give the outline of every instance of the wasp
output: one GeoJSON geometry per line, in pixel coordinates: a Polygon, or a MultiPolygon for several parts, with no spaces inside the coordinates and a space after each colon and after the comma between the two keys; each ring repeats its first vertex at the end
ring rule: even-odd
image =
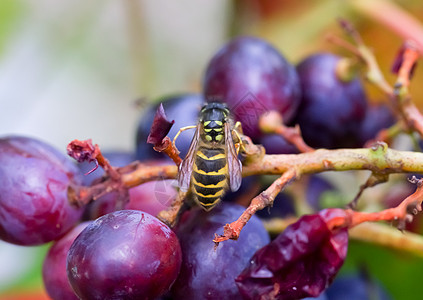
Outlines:
{"type": "MultiPolygon", "coordinates": [[[[233,191],[238,190],[241,184],[242,178],[242,166],[237,154],[239,148],[235,147],[231,128],[233,123],[229,110],[225,104],[216,102],[212,102],[204,105],[201,110],[199,116],[199,123],[195,126],[189,126],[181,129],[175,137],[173,142],[184,129],[197,128],[187,154],[185,158],[179,166],[178,179],[179,188],[183,192],[192,191],[194,201],[207,211],[211,210],[220,200],[224,194],[229,188],[233,191]]],[[[234,132],[238,137],[240,144],[241,141],[235,130],[234,132]]]]}

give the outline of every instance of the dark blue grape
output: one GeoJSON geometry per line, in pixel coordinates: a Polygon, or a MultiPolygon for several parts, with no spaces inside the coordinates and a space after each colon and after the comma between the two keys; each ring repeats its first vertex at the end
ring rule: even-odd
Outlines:
{"type": "Polygon", "coordinates": [[[257,211],[256,215],[264,219],[275,218],[281,218],[286,217],[290,215],[292,216],[295,215],[294,199],[288,193],[282,192],[278,194],[274,200],[273,206],[271,207],[264,208],[263,210],[257,211]]]}
{"type": "Polygon", "coordinates": [[[274,134],[267,134],[269,135],[265,135],[258,140],[258,143],[263,145],[266,150],[266,154],[295,154],[299,153],[298,149],[292,144],[286,141],[282,136],[274,134]]]}
{"type": "Polygon", "coordinates": [[[323,208],[322,203],[323,198],[327,192],[336,191],[336,188],[329,181],[318,175],[314,175],[309,177],[306,190],[306,199],[308,204],[316,211],[317,211],[323,208]]]}
{"type": "MultiPolygon", "coordinates": [[[[175,120],[175,122],[168,135],[172,139],[181,127],[193,125],[197,125],[198,121],[199,112],[205,101],[202,95],[198,94],[180,94],[182,95],[169,96],[158,100],[157,103],[162,103],[166,114],[170,121],[175,120]]],[[[140,119],[136,135],[136,157],[138,160],[155,159],[169,159],[165,154],[156,152],[151,144],[147,144],[147,138],[150,133],[150,131],[158,104],[149,107],[145,110],[140,119]]],[[[191,142],[195,130],[193,129],[182,133],[177,140],[176,144],[181,153],[181,158],[185,157],[191,142]]]]}
{"type": "Polygon", "coordinates": [[[368,141],[375,138],[378,132],[383,129],[388,128],[395,123],[395,118],[390,109],[386,105],[382,104],[378,104],[376,105],[369,105],[368,109],[367,109],[365,117],[362,122],[359,131],[361,144],[365,144],[368,141]]]}
{"type": "Polygon", "coordinates": [[[237,203],[242,205],[247,206],[253,197],[260,192],[260,187],[259,176],[249,176],[243,178],[240,188],[237,191],[233,192],[229,190],[224,195],[221,201],[228,202],[237,203]]]}
{"type": "Polygon", "coordinates": [[[222,234],[222,229],[225,224],[238,218],[245,209],[241,206],[223,202],[209,213],[201,210],[191,211],[184,215],[177,230],[177,234],[181,243],[183,260],[180,274],[171,291],[173,300],[182,299],[242,299],[234,280],[237,276],[247,265],[253,253],[269,242],[268,234],[258,218],[253,216],[243,229],[238,241],[229,240],[222,243],[215,249],[213,239],[215,233],[222,234]]]}
{"type": "Polygon", "coordinates": [[[337,64],[340,62],[341,58],[335,55],[326,53],[322,54],[315,54],[304,59],[297,67],[297,71],[300,78],[302,93],[302,100],[298,111],[296,120],[300,126],[303,137],[306,143],[310,146],[316,148],[328,148],[361,147],[359,129],[367,108],[367,99],[361,82],[356,78],[349,81],[343,81],[339,79],[336,73],[337,64]]]}
{"type": "Polygon", "coordinates": [[[300,100],[300,85],[295,69],[274,47],[264,40],[256,37],[239,37],[230,41],[217,52],[210,61],[206,70],[203,84],[204,94],[208,102],[217,101],[227,103],[236,119],[242,123],[244,133],[254,139],[258,139],[261,135],[258,125],[258,119],[265,111],[275,110],[281,113],[285,122],[291,121],[297,110],[300,100]]]}
{"type": "Polygon", "coordinates": [[[369,300],[373,299],[384,300],[388,300],[392,299],[380,283],[374,281],[359,274],[350,274],[342,276],[338,276],[331,285],[326,291],[326,293],[328,300],[369,300]]]}

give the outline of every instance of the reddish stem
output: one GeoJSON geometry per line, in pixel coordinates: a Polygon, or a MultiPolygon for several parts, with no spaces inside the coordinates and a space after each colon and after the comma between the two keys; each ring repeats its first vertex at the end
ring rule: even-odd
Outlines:
{"type": "Polygon", "coordinates": [[[248,207],[237,220],[231,223],[224,226],[224,231],[222,236],[215,235],[215,239],[213,241],[217,243],[231,239],[237,240],[242,229],[247,223],[252,216],[258,211],[268,206],[272,206],[275,198],[286,185],[290,182],[296,178],[296,171],[292,169],[286,172],[280,177],[276,180],[264,191],[253,199],[248,207]]]}
{"type": "Polygon", "coordinates": [[[344,211],[346,215],[334,218],[328,222],[328,227],[332,229],[343,227],[351,228],[364,222],[373,221],[398,221],[400,227],[404,227],[405,223],[411,221],[413,215],[422,210],[421,204],[423,199],[423,179],[418,180],[414,179],[414,182],[417,183],[417,187],[416,191],[405,199],[396,207],[383,210],[379,212],[368,213],[364,212],[358,212],[348,209],[344,211]]]}
{"type": "Polygon", "coordinates": [[[285,138],[288,142],[294,145],[299,151],[303,153],[310,152],[314,151],[315,149],[307,145],[303,139],[300,130],[299,126],[297,125],[294,127],[288,127],[282,124],[274,132],[278,134],[285,138]]]}
{"type": "Polygon", "coordinates": [[[295,146],[301,152],[311,152],[315,150],[308,146],[304,141],[301,134],[299,126],[297,125],[294,127],[287,127],[283,122],[282,117],[280,113],[276,111],[270,111],[265,114],[261,116],[259,122],[259,126],[262,131],[266,133],[272,133],[280,135],[287,141],[295,146]]]}
{"type": "Polygon", "coordinates": [[[172,142],[168,136],[167,136],[160,142],[162,143],[154,145],[154,150],[159,151],[157,152],[162,152],[169,156],[175,163],[178,167],[182,162],[182,160],[179,155],[179,151],[175,148],[172,142]]]}
{"type": "Polygon", "coordinates": [[[409,42],[407,44],[403,54],[402,63],[398,72],[398,77],[397,81],[395,85],[397,87],[408,87],[410,83],[410,77],[412,73],[413,68],[415,65],[417,61],[420,56],[420,54],[414,46],[409,42]]]}

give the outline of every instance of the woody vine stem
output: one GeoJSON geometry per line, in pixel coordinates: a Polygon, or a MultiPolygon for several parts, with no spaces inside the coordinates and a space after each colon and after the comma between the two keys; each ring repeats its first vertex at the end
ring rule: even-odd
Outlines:
{"type": "MultiPolygon", "coordinates": [[[[276,113],[272,112],[262,116],[260,123],[261,129],[266,132],[279,134],[299,149],[300,154],[277,155],[266,155],[262,146],[253,144],[247,136],[240,135],[244,146],[241,153],[244,157],[243,176],[274,174],[281,175],[268,188],[252,199],[249,205],[238,219],[226,225],[223,234],[214,238],[216,243],[238,238],[243,228],[255,212],[273,204],[275,198],[289,183],[300,179],[302,175],[328,171],[371,170],[371,176],[359,191],[388,180],[390,174],[399,173],[423,173],[423,153],[393,150],[389,148],[389,143],[394,136],[401,132],[409,133],[416,132],[423,138],[423,116],[411,100],[408,90],[412,70],[422,51],[413,41],[407,41],[400,56],[397,72],[398,76],[396,83],[392,87],[384,78],[373,54],[363,42],[358,33],[348,22],[341,20],[340,25],[353,42],[346,41],[338,37],[330,36],[329,40],[347,49],[354,54],[365,69],[365,77],[382,91],[388,98],[392,111],[396,113],[398,121],[394,126],[379,133],[376,140],[369,143],[369,148],[327,150],[310,148],[302,139],[299,128],[290,128],[283,125],[282,120],[276,113]]],[[[148,181],[176,178],[178,167],[182,160],[168,137],[152,141],[156,150],[166,153],[176,164],[161,166],[151,166],[137,162],[122,168],[113,168],[102,155],[97,145],[93,146],[90,141],[72,141],[68,147],[68,151],[75,159],[96,161],[105,170],[106,174],[101,181],[89,187],[73,186],[69,188],[69,200],[76,205],[84,205],[111,191],[119,190],[122,208],[128,198],[127,193],[128,189],[148,181]]],[[[350,204],[350,208],[339,210],[339,214],[329,224],[330,229],[351,228],[368,221],[395,221],[401,229],[414,215],[422,210],[423,192],[423,179],[412,178],[411,181],[417,185],[416,191],[400,203],[397,207],[371,213],[360,212],[353,210],[355,202],[350,204]]],[[[186,194],[180,192],[170,207],[157,215],[160,219],[171,226],[176,223],[185,202],[186,194]]],[[[268,224],[269,231],[280,231],[294,220],[289,220],[268,224]]],[[[410,241],[407,245],[414,251],[423,249],[423,239],[410,241]]],[[[363,229],[359,236],[367,236],[363,229]]],[[[395,235],[388,230],[390,236],[395,235]]],[[[372,234],[370,229],[366,234],[372,234]]],[[[387,243],[385,238],[381,243],[387,243]]]]}

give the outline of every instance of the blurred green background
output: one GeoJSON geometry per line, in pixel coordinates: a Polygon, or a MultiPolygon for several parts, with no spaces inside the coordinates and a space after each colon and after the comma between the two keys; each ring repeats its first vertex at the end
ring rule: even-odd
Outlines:
{"type": "MultiPolygon", "coordinates": [[[[133,150],[137,118],[146,104],[161,96],[181,92],[201,92],[202,74],[209,59],[230,37],[238,35],[255,35],[265,38],[273,44],[294,64],[307,55],[317,51],[329,51],[342,54],[346,52],[327,42],[324,37],[329,33],[342,34],[335,20],[340,17],[346,18],[353,22],[374,51],[388,79],[393,82],[394,78],[388,71],[403,38],[367,14],[363,8],[373,1],[312,0],[308,1],[288,0],[275,1],[269,0],[224,1],[186,0],[177,1],[163,0],[149,1],[127,0],[123,1],[97,0],[90,1],[72,0],[0,0],[0,135],[19,134],[34,136],[52,144],[64,152],[68,142],[74,139],[92,139],[104,149],[133,150]]],[[[356,264],[366,263],[371,274],[382,282],[395,299],[419,299],[419,272],[423,267],[423,259],[364,244],[354,243],[351,248],[344,270],[354,269],[356,264]]],[[[0,242],[0,299],[48,299],[43,290],[41,276],[41,264],[48,246],[29,248],[13,246],[0,242]]],[[[423,20],[423,1],[400,0],[392,2],[416,19],[423,20]]],[[[423,86],[412,83],[411,91],[415,102],[422,108],[423,86]]],[[[382,94],[368,86],[372,102],[383,101],[382,94]]],[[[413,83],[422,82],[423,72],[418,69],[413,83]]]]}

